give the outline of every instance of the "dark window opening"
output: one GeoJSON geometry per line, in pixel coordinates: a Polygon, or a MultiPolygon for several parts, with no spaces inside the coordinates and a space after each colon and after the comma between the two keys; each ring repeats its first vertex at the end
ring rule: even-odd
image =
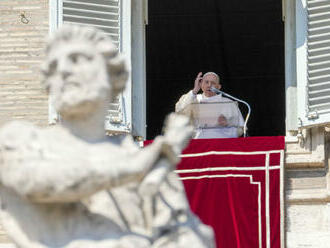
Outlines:
{"type": "MultiPolygon", "coordinates": [[[[285,95],[284,72],[284,24],[282,20],[282,12],[281,1],[275,0],[254,0],[248,1],[234,0],[230,1],[218,0],[186,0],[174,1],[152,0],[149,4],[149,23],[146,30],[147,86],[147,138],[151,139],[160,134],[164,119],[167,114],[174,110],[175,104],[181,95],[193,88],[194,80],[198,72],[214,71],[219,74],[221,78],[222,90],[230,94],[246,101],[251,105],[252,113],[248,125],[250,136],[269,136],[285,134],[285,95]]],[[[247,111],[245,106],[239,104],[244,117],[247,111]]]]}

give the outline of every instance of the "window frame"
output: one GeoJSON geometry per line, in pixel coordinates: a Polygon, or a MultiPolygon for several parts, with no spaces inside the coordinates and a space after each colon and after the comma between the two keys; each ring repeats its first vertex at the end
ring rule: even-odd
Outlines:
{"type": "Polygon", "coordinates": [[[307,117],[307,83],[308,78],[307,63],[307,23],[306,0],[283,0],[283,8],[285,31],[285,74],[286,106],[286,159],[285,163],[287,169],[309,169],[324,168],[325,164],[325,143],[323,123],[312,123],[307,117]]]}
{"type": "MultiPolygon", "coordinates": [[[[121,16],[120,25],[122,29],[120,33],[120,37],[121,41],[120,50],[126,59],[126,64],[130,72],[131,72],[125,89],[122,95],[123,104],[125,111],[123,118],[125,119],[125,127],[116,130],[120,133],[129,133],[142,139],[146,139],[146,90],[145,47],[145,25],[147,21],[147,0],[142,1],[136,0],[119,0],[121,3],[121,16]]],[[[63,11],[61,6],[63,6],[63,0],[56,0],[54,1],[49,1],[49,34],[52,34],[56,29],[62,25],[63,15],[63,11]]],[[[59,116],[51,102],[51,96],[49,96],[48,119],[49,124],[56,124],[59,120],[59,116]]]]}
{"type": "Polygon", "coordinates": [[[310,128],[320,126],[328,125],[330,121],[330,113],[313,114],[313,112],[309,112],[308,107],[309,96],[308,87],[308,48],[307,44],[308,36],[308,21],[307,0],[285,0],[286,16],[285,15],[286,25],[286,68],[291,68],[292,71],[286,71],[287,109],[286,116],[287,114],[287,130],[296,130],[300,128],[310,128]],[[296,96],[289,92],[292,85],[296,88],[296,96]],[[293,98],[297,102],[293,104],[297,107],[289,105],[293,98]],[[294,48],[291,44],[294,39],[294,48]],[[292,57],[293,53],[295,57],[293,61],[292,57]],[[296,114],[291,114],[296,112],[296,114]]]}

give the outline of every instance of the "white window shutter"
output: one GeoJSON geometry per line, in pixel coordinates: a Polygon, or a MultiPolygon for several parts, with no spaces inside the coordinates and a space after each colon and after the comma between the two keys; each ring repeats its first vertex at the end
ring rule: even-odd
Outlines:
{"type": "MultiPolygon", "coordinates": [[[[62,3],[61,13],[62,19],[62,23],[77,24],[77,25],[92,26],[102,30],[108,35],[109,35],[122,53],[125,54],[126,60],[130,71],[131,67],[131,23],[130,19],[131,15],[131,7],[130,0],[63,0],[59,2],[62,3]]],[[[114,103],[109,103],[108,115],[105,120],[105,128],[108,133],[130,133],[132,129],[131,118],[131,78],[129,78],[125,91],[119,95],[114,103]]]]}
{"type": "Polygon", "coordinates": [[[298,0],[296,5],[297,45],[297,74],[298,96],[298,112],[301,126],[305,127],[330,123],[330,0],[298,0]]]}

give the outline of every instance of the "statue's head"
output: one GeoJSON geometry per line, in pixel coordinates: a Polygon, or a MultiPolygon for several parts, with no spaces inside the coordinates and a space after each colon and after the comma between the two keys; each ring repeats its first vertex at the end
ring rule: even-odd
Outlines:
{"type": "Polygon", "coordinates": [[[96,29],[89,27],[73,26],[64,26],[56,32],[49,42],[46,51],[46,61],[43,68],[44,81],[46,88],[52,96],[53,104],[58,112],[64,117],[77,118],[87,116],[97,108],[104,107],[108,105],[111,100],[124,89],[128,76],[128,72],[123,59],[119,54],[118,50],[111,40],[107,35],[96,29]]]}

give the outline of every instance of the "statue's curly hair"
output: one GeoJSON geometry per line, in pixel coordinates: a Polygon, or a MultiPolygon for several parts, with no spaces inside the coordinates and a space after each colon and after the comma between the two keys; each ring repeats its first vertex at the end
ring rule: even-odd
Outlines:
{"type": "MultiPolygon", "coordinates": [[[[107,62],[107,69],[110,76],[110,81],[112,88],[112,92],[113,96],[115,96],[124,90],[129,73],[124,59],[120,54],[117,48],[110,37],[100,30],[92,27],[87,26],[75,25],[64,25],[56,31],[50,39],[47,45],[46,50],[46,55],[48,55],[51,49],[55,46],[61,42],[68,42],[76,40],[89,42],[93,44],[96,50],[102,54],[107,62]]],[[[47,61],[42,71],[45,78],[47,77],[47,73],[49,69],[49,65],[47,61]]]]}

